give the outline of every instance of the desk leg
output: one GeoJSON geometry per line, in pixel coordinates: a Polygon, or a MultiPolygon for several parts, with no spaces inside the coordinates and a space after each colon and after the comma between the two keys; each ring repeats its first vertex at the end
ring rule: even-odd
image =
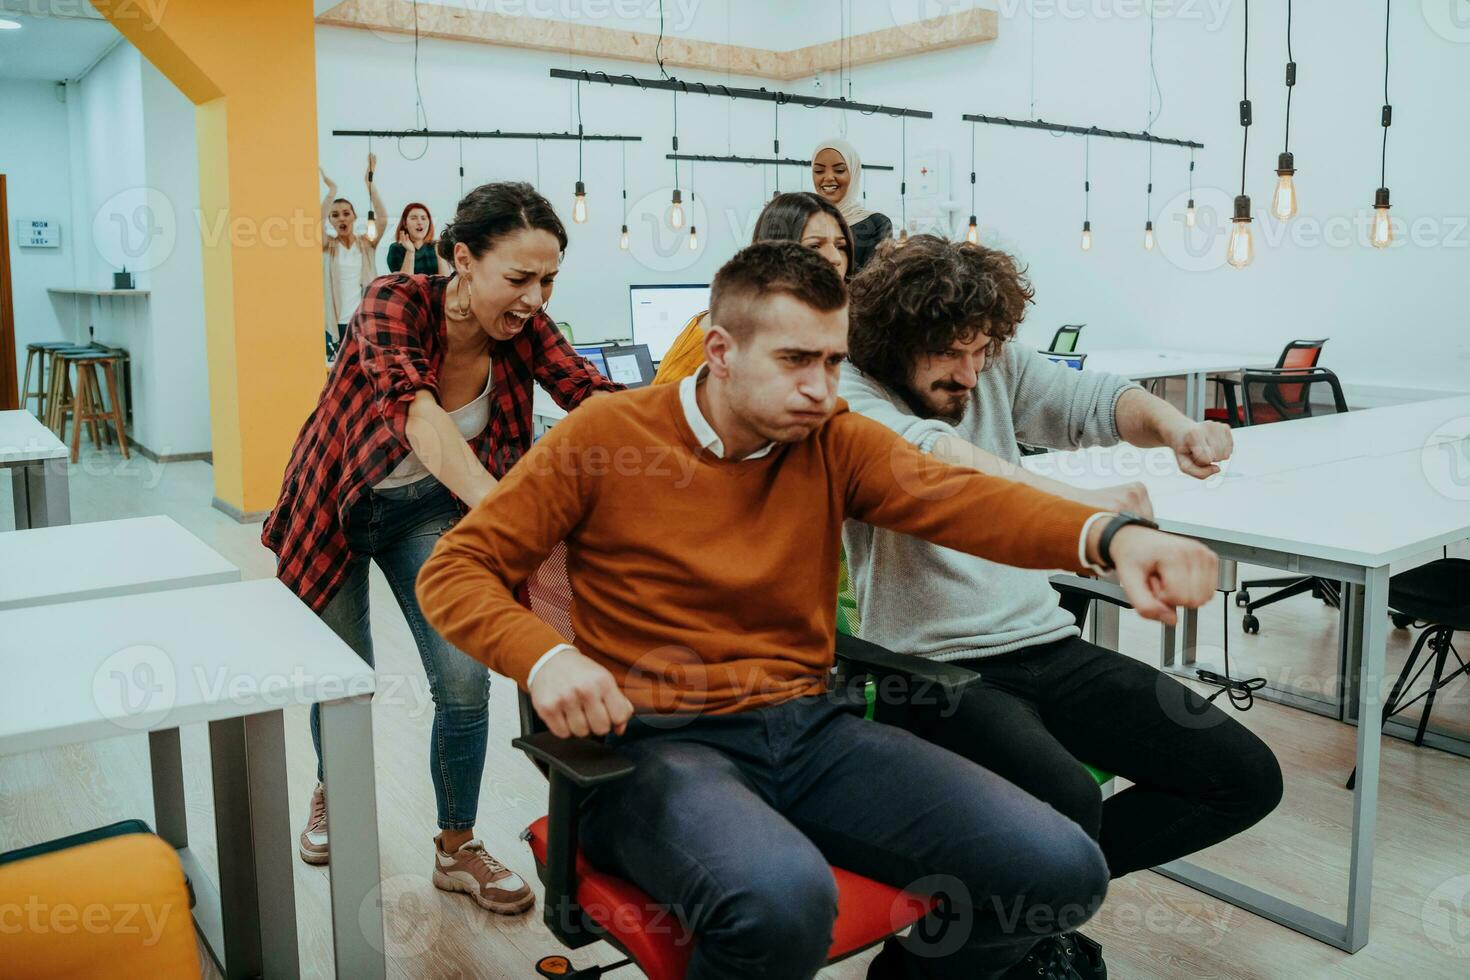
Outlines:
{"type": "Polygon", "coordinates": [[[1119,643],[1119,620],[1120,608],[1110,602],[1094,600],[1089,614],[1088,627],[1088,640],[1094,644],[1109,650],[1117,651],[1119,643]]]}
{"type": "Polygon", "coordinates": [[[356,980],[375,980],[386,976],[384,933],[370,696],[359,696],[320,705],[321,738],[331,856],[330,863],[331,908],[336,976],[356,980]]]}
{"type": "Polygon", "coordinates": [[[63,525],[71,523],[67,459],[61,458],[11,469],[16,530],[63,525]]]}
{"type": "Polygon", "coordinates": [[[1336,703],[1338,720],[1355,722],[1357,718],[1357,702],[1361,653],[1364,648],[1363,628],[1364,624],[1364,596],[1363,587],[1353,583],[1343,583],[1340,611],[1338,681],[1339,685],[1336,703]]]}
{"type": "Polygon", "coordinates": [[[1195,663],[1198,645],[1198,629],[1199,619],[1197,610],[1191,609],[1181,609],[1179,613],[1177,630],[1179,647],[1179,659],[1183,667],[1192,668],[1195,663]]]}
{"type": "Polygon", "coordinates": [[[286,771],[282,712],[277,710],[209,723],[226,978],[257,976],[294,978],[300,976],[294,897],[293,841],[286,798],[286,771]]]}
{"type": "Polygon", "coordinates": [[[1203,375],[1197,372],[1184,375],[1185,389],[1185,414],[1191,419],[1196,421],[1203,418],[1203,411],[1201,394],[1203,387],[1203,375]]]}
{"type": "Polygon", "coordinates": [[[1357,726],[1356,779],[1353,800],[1353,818],[1345,947],[1354,953],[1368,942],[1381,744],[1381,730],[1376,721],[1381,715],[1382,685],[1388,629],[1387,606],[1390,572],[1387,566],[1368,570],[1361,596],[1360,624],[1356,632],[1361,637],[1355,702],[1358,718],[1365,722],[1357,726]]]}

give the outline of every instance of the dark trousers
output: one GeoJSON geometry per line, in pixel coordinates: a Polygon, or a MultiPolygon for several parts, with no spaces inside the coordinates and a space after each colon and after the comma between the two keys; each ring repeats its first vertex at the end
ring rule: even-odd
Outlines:
{"type": "Polygon", "coordinates": [[[1171,861],[1231,837],[1259,821],[1281,801],[1282,774],[1271,748],[1236,720],[1167,674],[1122,654],[1073,638],[1035,647],[963,663],[981,672],[982,679],[945,710],[891,708],[880,703],[877,718],[904,725],[927,739],[977,763],[1067,815],[1099,843],[1113,878],[1171,861]],[[1105,800],[1083,762],[1125,778],[1135,784],[1105,800]]]}
{"type": "Polygon", "coordinates": [[[919,893],[944,896],[943,911],[918,924],[906,944],[925,977],[991,978],[1021,958],[1039,937],[1074,929],[1097,909],[1107,888],[1107,870],[1097,846],[1072,820],[982,768],[898,728],[864,721],[837,697],[816,696],[737,714],[632,722],[626,735],[612,741],[637,764],[634,774],[595,792],[584,815],[581,844],[592,863],[634,882],[696,934],[688,980],[810,978],[823,966],[832,938],[837,895],[829,864],[919,893]]]}

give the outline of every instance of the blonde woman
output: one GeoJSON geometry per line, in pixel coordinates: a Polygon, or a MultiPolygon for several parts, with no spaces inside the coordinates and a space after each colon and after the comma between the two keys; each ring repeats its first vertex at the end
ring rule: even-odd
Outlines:
{"type": "MultiPolygon", "coordinates": [[[[361,302],[366,287],[376,275],[375,256],[380,234],[358,234],[356,230],[357,212],[349,200],[338,196],[338,186],[323,170],[321,175],[327,190],[321,204],[324,223],[332,230],[323,240],[323,263],[327,352],[330,359],[345,340],[346,328],[361,302]]],[[[372,210],[386,222],[386,212],[373,180],[376,161],[375,154],[369,153],[365,177],[372,210]]]]}

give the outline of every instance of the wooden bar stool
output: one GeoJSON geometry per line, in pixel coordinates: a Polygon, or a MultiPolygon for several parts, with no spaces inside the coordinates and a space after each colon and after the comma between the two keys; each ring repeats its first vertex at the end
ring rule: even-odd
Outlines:
{"type": "Polygon", "coordinates": [[[66,414],[72,417],[71,462],[78,463],[82,428],[86,426],[94,446],[100,449],[104,440],[110,442],[109,424],[115,432],[120,451],[125,459],[130,458],[127,443],[116,369],[121,356],[92,348],[66,350],[57,355],[58,370],[53,370],[53,392],[60,396],[56,413],[58,435],[65,441],[66,414]],[[103,397],[102,382],[105,378],[108,397],[103,397]],[[74,366],[76,379],[71,382],[70,375],[74,366]],[[54,383],[57,377],[61,378],[60,384],[54,383]],[[70,398],[66,393],[69,382],[70,398]]]}
{"type": "Polygon", "coordinates": [[[52,350],[49,360],[50,374],[47,386],[45,424],[61,437],[63,432],[62,426],[66,413],[70,411],[72,399],[72,388],[70,374],[62,360],[63,355],[91,353],[91,348],[80,345],[69,345],[52,350]]]}
{"type": "Polygon", "coordinates": [[[35,415],[41,419],[47,418],[46,403],[49,394],[47,380],[53,368],[52,360],[56,350],[73,346],[69,341],[46,341],[27,344],[26,350],[27,354],[21,394],[20,408],[25,411],[33,398],[36,402],[35,415]],[[37,369],[37,387],[31,390],[30,383],[33,360],[37,369]]]}

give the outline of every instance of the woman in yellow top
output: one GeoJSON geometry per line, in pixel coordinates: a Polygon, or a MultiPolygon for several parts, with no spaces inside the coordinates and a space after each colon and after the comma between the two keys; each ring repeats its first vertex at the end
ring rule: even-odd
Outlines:
{"type": "MultiPolygon", "coordinates": [[[[768,240],[794,240],[816,250],[836,268],[845,281],[849,278],[855,266],[852,240],[846,221],[836,206],[813,192],[781,193],[766,205],[757,221],[751,243],[768,240]]],[[[704,331],[708,325],[709,311],[704,311],[692,317],[664,355],[652,384],[676,383],[695,373],[704,363],[704,331]]]]}

